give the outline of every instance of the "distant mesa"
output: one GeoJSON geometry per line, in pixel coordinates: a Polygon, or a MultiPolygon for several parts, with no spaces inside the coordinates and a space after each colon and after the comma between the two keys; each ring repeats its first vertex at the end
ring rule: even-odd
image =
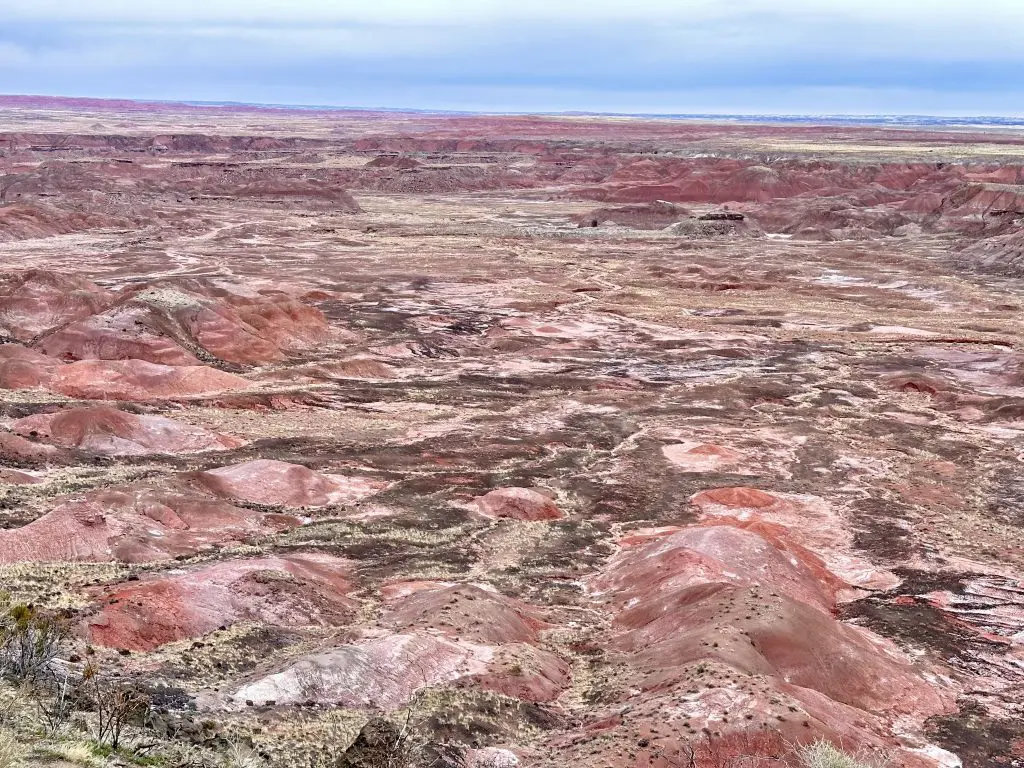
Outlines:
{"type": "Polygon", "coordinates": [[[726,221],[741,222],[745,220],[745,215],[737,212],[723,211],[716,211],[702,214],[696,217],[700,221],[726,221]]]}
{"type": "Polygon", "coordinates": [[[320,207],[337,212],[356,214],[363,210],[348,191],[333,184],[315,179],[274,179],[253,182],[232,187],[223,187],[215,185],[208,189],[207,194],[267,202],[302,203],[307,206],[320,207]]]}
{"type": "Polygon", "coordinates": [[[684,219],[667,227],[665,231],[677,236],[692,239],[700,239],[728,237],[757,238],[765,235],[759,226],[747,220],[743,214],[727,212],[712,212],[684,219]]]}
{"type": "Polygon", "coordinates": [[[660,230],[690,215],[689,211],[672,203],[656,201],[651,203],[596,209],[576,217],[578,227],[597,227],[610,223],[620,226],[643,230],[660,230]]]}

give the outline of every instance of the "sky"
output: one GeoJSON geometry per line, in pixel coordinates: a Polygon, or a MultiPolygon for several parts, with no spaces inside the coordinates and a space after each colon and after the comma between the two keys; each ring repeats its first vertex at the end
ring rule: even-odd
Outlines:
{"type": "Polygon", "coordinates": [[[678,114],[895,114],[1024,116],[1024,0],[519,0],[0,0],[0,93],[150,99],[512,112],[571,111],[678,114]]]}

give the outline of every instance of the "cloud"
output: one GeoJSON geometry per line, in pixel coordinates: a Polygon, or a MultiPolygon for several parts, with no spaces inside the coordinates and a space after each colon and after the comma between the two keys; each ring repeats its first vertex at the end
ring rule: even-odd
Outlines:
{"type": "Polygon", "coordinates": [[[712,0],[563,0],[379,0],[179,0],[173,3],[147,3],[136,0],[79,0],[71,5],[64,0],[5,0],[4,13],[8,19],[134,21],[204,20],[255,21],[346,21],[418,23],[435,21],[439,23],[524,20],[537,21],[677,20],[734,17],[775,10],[799,21],[799,16],[824,12],[886,23],[912,22],[920,24],[956,22],[975,25],[988,23],[994,28],[1023,17],[1020,5],[1016,0],[977,0],[969,5],[961,0],[813,0],[734,0],[728,4],[712,0]]]}
{"type": "Polygon", "coordinates": [[[1024,23],[1024,4],[1016,0],[887,0],[735,0],[729,3],[707,0],[589,0],[374,0],[179,0],[173,4],[126,0],[5,0],[0,35],[0,78],[5,90],[88,95],[325,103],[421,107],[428,97],[493,109],[496,102],[521,109],[602,109],[627,111],[626,104],[679,104],[673,111],[695,111],[685,105],[723,101],[714,94],[729,94],[737,105],[759,103],[758,92],[792,105],[812,103],[815,92],[842,112],[841,99],[864,105],[877,92],[876,103],[900,104],[885,94],[916,93],[927,103],[942,102],[934,94],[957,93],[965,108],[1000,105],[1000,112],[1019,110],[1018,83],[1024,82],[1024,54],[1016,38],[1024,23]]]}

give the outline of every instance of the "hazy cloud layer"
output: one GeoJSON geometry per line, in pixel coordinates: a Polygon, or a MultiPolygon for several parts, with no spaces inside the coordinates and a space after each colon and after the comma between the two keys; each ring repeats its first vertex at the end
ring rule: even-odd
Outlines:
{"type": "Polygon", "coordinates": [[[977,114],[1024,113],[1024,3],[1019,0],[888,0],[737,0],[733,2],[634,0],[630,2],[534,0],[379,0],[358,3],[317,0],[179,0],[173,3],[148,3],[141,0],[5,0],[0,8],[0,92],[147,98],[460,109],[682,112],[911,112],[977,114]]]}

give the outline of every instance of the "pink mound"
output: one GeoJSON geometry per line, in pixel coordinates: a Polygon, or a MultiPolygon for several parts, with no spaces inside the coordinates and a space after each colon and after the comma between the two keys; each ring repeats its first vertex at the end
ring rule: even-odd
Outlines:
{"type": "Polygon", "coordinates": [[[18,344],[0,344],[0,389],[27,389],[46,385],[52,381],[54,371],[58,365],[56,361],[18,344]]]}
{"type": "Polygon", "coordinates": [[[4,343],[0,345],[0,364],[12,362],[24,362],[42,366],[55,366],[59,364],[46,356],[26,346],[16,343],[4,343]]]}
{"type": "Polygon", "coordinates": [[[14,434],[4,432],[0,432],[0,458],[18,461],[25,461],[37,463],[43,463],[61,458],[61,451],[52,446],[33,442],[14,434]]]}
{"type": "Polygon", "coordinates": [[[274,460],[257,460],[200,473],[195,476],[198,484],[219,496],[259,504],[304,507],[352,503],[375,493],[385,487],[386,483],[365,478],[326,475],[302,466],[274,460]]]}
{"type": "Polygon", "coordinates": [[[805,536],[804,531],[796,531],[783,525],[758,519],[743,520],[727,516],[716,516],[711,524],[717,526],[732,526],[759,536],[780,552],[785,554],[790,560],[809,570],[834,603],[836,595],[849,589],[851,585],[831,570],[828,563],[820,556],[798,541],[805,536]]]}
{"type": "Polygon", "coordinates": [[[189,365],[210,357],[241,364],[260,364],[284,359],[288,350],[304,348],[327,339],[329,335],[326,319],[318,310],[285,296],[250,298],[221,292],[210,296],[201,283],[186,288],[156,287],[141,291],[111,309],[68,325],[40,342],[38,347],[47,354],[65,360],[134,358],[168,365],[189,365]]]}
{"type": "Polygon", "coordinates": [[[0,563],[24,562],[105,561],[145,562],[165,560],[259,537],[299,524],[299,520],[281,515],[262,515],[200,494],[151,488],[140,485],[121,489],[93,491],[80,500],[66,501],[35,521],[19,528],[0,530],[0,563]]]}
{"type": "Polygon", "coordinates": [[[381,586],[379,591],[382,599],[387,602],[392,603],[420,591],[426,591],[440,589],[455,586],[454,582],[447,582],[420,580],[410,580],[394,582],[381,586]]]}
{"type": "MultiPolygon", "coordinates": [[[[0,275],[0,327],[5,329],[15,338],[22,341],[28,341],[45,330],[101,311],[112,302],[112,295],[84,278],[71,276],[51,271],[34,269],[20,272],[11,272],[0,275]]],[[[0,212],[10,209],[0,208],[0,212]]]]}
{"type": "Polygon", "coordinates": [[[726,447],[710,444],[683,443],[664,446],[661,453],[673,464],[687,471],[696,472],[729,471],[745,460],[744,455],[726,447]]]}
{"type": "Polygon", "coordinates": [[[486,644],[537,643],[540,630],[551,626],[541,619],[538,610],[520,601],[475,586],[462,584],[446,587],[416,591],[399,600],[383,618],[386,623],[402,631],[421,630],[439,631],[453,637],[486,644]]]}
{"type": "Polygon", "coordinates": [[[382,588],[382,594],[392,599],[392,605],[382,618],[382,622],[402,633],[442,634],[456,641],[497,647],[486,671],[466,677],[462,682],[526,701],[553,701],[571,684],[570,666],[556,655],[536,647],[540,640],[540,632],[552,626],[543,619],[535,607],[492,591],[468,584],[441,584],[429,582],[401,582],[382,588]]]}
{"type": "Polygon", "coordinates": [[[622,551],[613,558],[606,569],[589,583],[590,588],[598,593],[610,593],[617,601],[634,602],[648,600],[657,595],[706,584],[762,585],[827,612],[835,606],[834,589],[838,581],[829,574],[820,560],[805,549],[791,545],[776,546],[783,541],[776,530],[776,541],[771,541],[757,533],[725,525],[687,528],[622,551]]]}
{"type": "Polygon", "coordinates": [[[506,696],[528,702],[552,702],[569,688],[572,682],[571,668],[565,661],[554,654],[527,644],[513,644],[499,648],[486,673],[467,677],[463,683],[499,693],[506,696]]]}
{"type": "Polygon", "coordinates": [[[526,521],[539,521],[559,519],[562,515],[558,507],[551,498],[535,490],[527,488],[509,487],[494,490],[477,499],[476,503],[482,514],[494,518],[509,518],[526,521]]]}
{"type": "Polygon", "coordinates": [[[953,703],[951,693],[930,685],[895,649],[862,629],[837,622],[829,614],[783,595],[767,593],[764,588],[707,583],[645,600],[620,614],[614,622],[621,631],[614,644],[634,656],[636,665],[651,671],[643,687],[654,688],[674,675],[671,669],[702,660],[715,660],[741,672],[778,678],[799,687],[815,690],[833,700],[864,711],[925,716],[942,713],[953,703]]]}
{"type": "Polygon", "coordinates": [[[311,701],[341,706],[392,710],[407,704],[418,690],[475,674],[484,674],[493,656],[492,649],[430,635],[399,634],[370,639],[305,657],[280,672],[256,679],[240,688],[231,698],[238,704],[250,701],[258,705],[271,701],[281,705],[311,701]]]}
{"type": "Polygon", "coordinates": [[[33,437],[63,448],[75,448],[107,455],[143,455],[151,453],[185,453],[233,448],[242,445],[243,441],[159,416],[131,414],[108,406],[97,406],[70,409],[48,414],[39,414],[20,419],[13,424],[12,430],[20,435],[33,437]]]}
{"type": "Polygon", "coordinates": [[[109,647],[146,651],[170,642],[201,636],[221,627],[244,621],[273,626],[336,626],[347,623],[355,603],[346,596],[351,590],[349,561],[324,555],[306,554],[224,562],[172,576],[148,578],[141,582],[119,585],[101,590],[103,606],[88,622],[87,631],[90,642],[109,647]]]}
{"type": "Polygon", "coordinates": [[[889,729],[881,717],[834,701],[812,690],[772,680],[764,676],[747,676],[739,685],[723,684],[719,674],[732,675],[720,666],[703,663],[680,670],[675,684],[632,689],[634,695],[607,708],[594,710],[580,732],[553,740],[552,746],[559,751],[561,763],[593,768],[621,764],[623,754],[629,753],[630,768],[667,768],[689,764],[692,746],[695,766],[767,768],[771,766],[799,764],[798,747],[823,738],[852,751],[864,747],[899,756],[892,763],[903,768],[938,768],[934,761],[900,749],[895,739],[877,736],[889,729]],[[680,723],[690,726],[694,731],[677,727],[680,723]]]}
{"type": "Polygon", "coordinates": [[[174,341],[173,337],[152,332],[141,318],[143,313],[121,305],[101,314],[95,315],[63,327],[40,341],[37,346],[45,354],[65,362],[84,360],[118,360],[135,359],[163,365],[178,366],[198,365],[200,361],[197,356],[174,341]]]}
{"type": "Polygon", "coordinates": [[[878,567],[851,550],[852,537],[842,518],[828,502],[816,496],[780,496],[748,488],[728,488],[698,493],[691,500],[703,518],[716,524],[734,525],[757,533],[776,546],[809,562],[800,552],[812,552],[835,576],[837,589],[846,589],[845,585],[869,589],[890,589],[899,583],[899,579],[889,571],[878,567]]]}
{"type": "MultiPolygon", "coordinates": [[[[836,621],[832,616],[837,592],[845,587],[817,555],[791,540],[790,531],[782,525],[723,517],[715,525],[642,531],[619,542],[622,548],[588,585],[593,594],[602,596],[616,612],[610,646],[618,652],[629,676],[621,682],[627,689],[607,726],[594,724],[595,730],[621,725],[618,713],[628,701],[630,728],[622,738],[663,740],[660,726],[666,706],[692,725],[706,725],[720,735],[767,726],[781,731],[795,745],[822,736],[863,744],[886,744],[876,734],[889,732],[893,721],[923,722],[926,718],[952,709],[955,691],[936,685],[893,645],[865,630],[836,621]]],[[[797,508],[787,501],[753,488],[726,488],[695,495],[694,502],[726,509],[783,511],[787,516],[797,508]]],[[[659,765],[653,758],[643,765],[659,765]]]]}
{"type": "Polygon", "coordinates": [[[69,397],[85,399],[140,401],[202,395],[241,390],[251,387],[250,382],[239,376],[204,366],[166,366],[139,360],[122,360],[118,361],[83,361],[56,367],[53,372],[52,389],[69,397]]]}
{"type": "Polygon", "coordinates": [[[0,483],[4,483],[14,485],[20,485],[37,484],[43,482],[43,480],[27,473],[5,468],[0,470],[0,483]]]}
{"type": "Polygon", "coordinates": [[[719,488],[698,493],[691,501],[699,507],[708,504],[747,509],[767,509],[787,505],[785,500],[773,495],[757,489],[743,487],[719,488]]]}

